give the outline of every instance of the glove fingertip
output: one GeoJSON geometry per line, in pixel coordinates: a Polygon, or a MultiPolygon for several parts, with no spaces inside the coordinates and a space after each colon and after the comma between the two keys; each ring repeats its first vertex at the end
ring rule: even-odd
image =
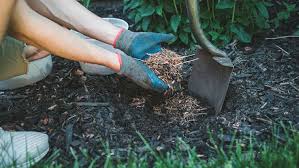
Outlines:
{"type": "Polygon", "coordinates": [[[155,90],[161,93],[162,93],[168,90],[169,88],[169,87],[165,82],[160,79],[157,79],[155,82],[154,86],[155,90]]]}
{"type": "Polygon", "coordinates": [[[161,42],[170,42],[176,38],[173,34],[163,34],[161,37],[161,42]]]}

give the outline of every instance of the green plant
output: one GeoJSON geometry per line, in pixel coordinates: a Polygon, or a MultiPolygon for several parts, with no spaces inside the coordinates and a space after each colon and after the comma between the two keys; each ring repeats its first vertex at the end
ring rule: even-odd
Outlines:
{"type": "MultiPolygon", "coordinates": [[[[179,168],[191,168],[196,167],[209,168],[228,167],[241,168],[245,167],[254,168],[282,168],[286,167],[291,168],[296,168],[299,164],[299,132],[292,127],[287,127],[281,124],[273,128],[273,132],[268,132],[270,136],[267,141],[260,142],[251,135],[237,138],[236,134],[234,134],[230,143],[225,143],[210,133],[209,150],[214,154],[207,159],[202,159],[203,155],[200,154],[196,148],[189,145],[180,138],[177,139],[175,148],[166,152],[160,152],[153,148],[142,135],[138,133],[139,136],[144,143],[143,153],[137,154],[134,149],[129,148],[127,154],[127,158],[119,158],[116,151],[112,152],[109,147],[108,143],[104,144],[105,154],[98,156],[94,158],[89,155],[86,150],[80,149],[76,151],[71,149],[72,160],[65,162],[69,168],[71,163],[73,168],[82,167],[101,167],[110,168],[114,167],[125,168],[145,168],[149,167],[162,168],[168,167],[179,168]],[[102,163],[99,166],[98,162],[102,163]]],[[[63,165],[56,162],[59,156],[59,151],[53,153],[50,157],[39,164],[35,167],[42,167],[57,168],[64,167],[63,165]]]]}
{"type": "Polygon", "coordinates": [[[189,44],[192,42],[191,37],[191,29],[189,25],[189,21],[186,15],[185,10],[184,0],[124,0],[125,5],[123,10],[128,12],[128,18],[135,22],[135,28],[139,31],[152,31],[164,33],[168,33],[167,32],[175,34],[179,39],[179,40],[185,44],[189,44]]]}
{"type": "Polygon", "coordinates": [[[90,6],[91,0],[81,0],[81,3],[87,8],[90,6]]]}
{"type": "Polygon", "coordinates": [[[279,27],[280,23],[280,22],[285,21],[287,21],[292,13],[296,11],[296,5],[294,4],[289,4],[285,2],[282,3],[285,9],[286,10],[283,10],[277,13],[276,17],[270,21],[272,21],[272,23],[274,23],[275,28],[279,27]]]}
{"type": "MultiPolygon", "coordinates": [[[[202,29],[203,28],[209,38],[216,44],[220,46],[224,45],[232,41],[232,39],[237,39],[242,42],[246,43],[250,43],[252,39],[252,36],[260,32],[270,29],[273,25],[275,28],[279,26],[281,22],[287,20],[296,9],[296,5],[283,2],[280,11],[273,17],[270,16],[269,11],[274,5],[271,0],[248,0],[244,1],[232,0],[204,0],[200,2],[202,29]]],[[[187,45],[193,44],[195,41],[192,36],[188,18],[186,12],[184,0],[124,0],[124,12],[128,12],[128,18],[134,21],[136,30],[141,31],[151,31],[176,34],[177,40],[187,45]]]]}

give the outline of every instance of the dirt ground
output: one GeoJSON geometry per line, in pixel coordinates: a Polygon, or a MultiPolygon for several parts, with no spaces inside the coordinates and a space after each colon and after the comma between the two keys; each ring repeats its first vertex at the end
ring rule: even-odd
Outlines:
{"type": "MultiPolygon", "coordinates": [[[[208,142],[209,137],[207,130],[217,133],[223,132],[225,136],[217,137],[224,141],[230,141],[235,130],[239,135],[247,135],[251,134],[257,137],[266,137],[271,131],[272,125],[280,121],[290,122],[299,129],[299,39],[265,40],[253,46],[254,52],[250,53],[243,53],[244,47],[229,47],[227,52],[234,51],[231,57],[234,63],[235,67],[223,111],[220,115],[215,115],[212,110],[203,100],[199,99],[200,111],[184,111],[178,110],[155,112],[153,107],[163,103],[166,99],[161,95],[146,91],[126,79],[116,75],[106,76],[92,76],[78,73],[80,68],[78,63],[55,57],[53,71],[46,79],[34,85],[12,91],[0,92],[0,111],[1,117],[0,126],[8,130],[31,130],[43,132],[49,135],[52,149],[59,149],[63,152],[67,152],[70,146],[76,149],[85,148],[93,155],[103,155],[103,142],[108,141],[111,149],[122,156],[128,147],[134,147],[142,152],[144,146],[136,131],[140,132],[155,149],[164,151],[175,146],[176,137],[180,137],[185,141],[196,148],[201,154],[206,155],[210,149],[208,142]]],[[[65,155],[59,159],[67,165],[69,155],[65,155]]],[[[183,85],[187,94],[187,73],[183,85]]],[[[179,53],[183,55],[190,54],[180,48],[179,53]]]]}

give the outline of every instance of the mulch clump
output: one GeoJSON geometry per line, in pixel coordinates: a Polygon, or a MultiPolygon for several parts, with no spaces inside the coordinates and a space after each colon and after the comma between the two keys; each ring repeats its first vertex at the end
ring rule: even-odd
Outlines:
{"type": "Polygon", "coordinates": [[[162,52],[160,52],[156,54],[151,55],[151,57],[144,62],[156,73],[157,77],[158,76],[166,83],[169,85],[170,89],[174,91],[180,89],[181,87],[181,83],[183,80],[182,71],[183,61],[184,61],[182,57],[174,52],[163,48],[162,52]]]}
{"type": "Polygon", "coordinates": [[[160,112],[167,111],[165,112],[177,111],[187,113],[191,112],[200,111],[203,109],[199,104],[200,104],[199,100],[189,95],[187,90],[187,86],[183,84],[187,81],[185,80],[183,74],[184,70],[183,66],[187,63],[191,63],[185,60],[194,55],[188,56],[182,56],[172,51],[165,49],[156,54],[151,55],[151,57],[147,60],[145,62],[156,74],[162,80],[169,85],[170,88],[168,92],[165,94],[166,98],[164,102],[153,108],[154,112],[160,112]]]}

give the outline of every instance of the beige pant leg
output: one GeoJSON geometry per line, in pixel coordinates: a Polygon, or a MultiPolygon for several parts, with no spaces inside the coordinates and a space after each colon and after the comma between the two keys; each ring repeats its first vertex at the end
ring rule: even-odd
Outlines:
{"type": "Polygon", "coordinates": [[[22,75],[27,73],[28,63],[22,55],[24,47],[24,43],[21,42],[13,38],[10,37],[6,37],[0,45],[0,80],[4,80],[17,76],[22,75]]]}

